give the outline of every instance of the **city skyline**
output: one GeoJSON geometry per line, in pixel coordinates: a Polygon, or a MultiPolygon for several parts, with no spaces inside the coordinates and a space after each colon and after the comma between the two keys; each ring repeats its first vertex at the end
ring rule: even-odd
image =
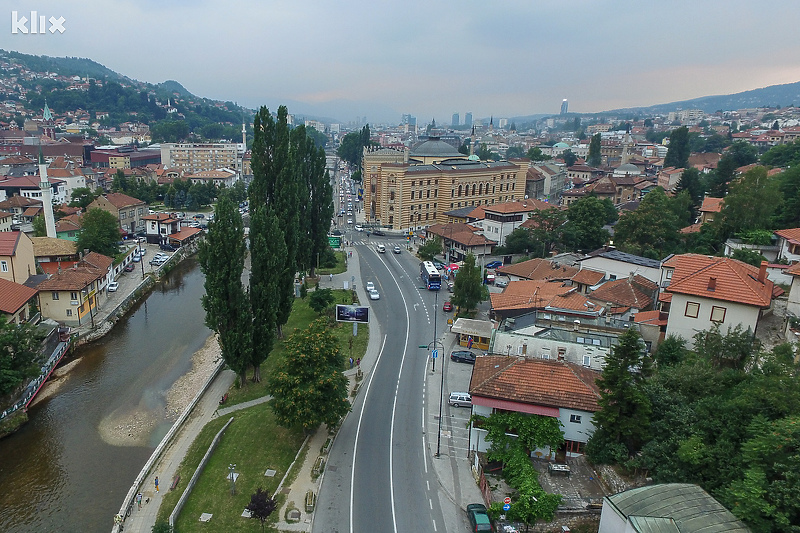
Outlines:
{"type": "Polygon", "coordinates": [[[398,121],[404,112],[417,116],[423,125],[433,119],[444,124],[452,114],[505,117],[544,113],[558,114],[562,99],[569,98],[569,112],[588,113],[732,93],[800,80],[800,45],[788,39],[778,45],[781,35],[791,35],[800,5],[789,1],[772,2],[769,10],[746,1],[672,2],[644,9],[637,2],[579,2],[569,5],[510,2],[493,11],[471,1],[452,6],[412,1],[399,8],[361,2],[334,4],[315,1],[298,5],[282,0],[265,4],[247,0],[231,3],[130,1],[69,3],[44,0],[11,6],[6,12],[6,30],[0,34],[0,48],[38,55],[88,57],[125,76],[155,84],[173,78],[197,96],[232,101],[251,108],[287,104],[291,113],[325,116],[345,121],[364,115],[369,122],[398,121]],[[45,19],[63,17],[63,33],[13,33],[17,21],[34,11],[45,19]]]}

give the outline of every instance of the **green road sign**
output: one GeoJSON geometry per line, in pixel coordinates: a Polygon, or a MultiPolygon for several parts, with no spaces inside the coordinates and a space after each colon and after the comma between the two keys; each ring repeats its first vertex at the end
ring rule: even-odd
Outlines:
{"type": "Polygon", "coordinates": [[[328,238],[329,242],[329,246],[333,248],[340,248],[341,246],[341,236],[337,236],[329,235],[328,238]]]}

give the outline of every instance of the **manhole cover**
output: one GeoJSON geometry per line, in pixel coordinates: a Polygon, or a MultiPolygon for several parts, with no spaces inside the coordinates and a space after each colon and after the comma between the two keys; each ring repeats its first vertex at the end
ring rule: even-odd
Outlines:
{"type": "Polygon", "coordinates": [[[268,477],[273,477],[276,475],[276,471],[272,469],[269,469],[265,472],[265,476],[268,477]]]}

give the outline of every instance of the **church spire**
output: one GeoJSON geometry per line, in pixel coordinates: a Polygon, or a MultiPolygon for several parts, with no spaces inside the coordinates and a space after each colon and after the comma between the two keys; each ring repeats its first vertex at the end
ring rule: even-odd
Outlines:
{"type": "Polygon", "coordinates": [[[47,104],[46,99],[45,100],[43,114],[43,120],[46,121],[51,121],[53,120],[53,116],[47,104]]]}

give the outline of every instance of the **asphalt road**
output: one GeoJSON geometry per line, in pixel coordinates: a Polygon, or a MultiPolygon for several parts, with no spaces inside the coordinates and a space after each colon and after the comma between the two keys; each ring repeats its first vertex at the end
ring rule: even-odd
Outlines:
{"type": "MultiPolygon", "coordinates": [[[[372,280],[381,295],[381,300],[372,301],[371,335],[380,335],[380,353],[372,372],[367,375],[352,412],[345,421],[330,454],[323,484],[319,495],[313,530],[320,532],[373,532],[446,531],[440,501],[439,486],[426,450],[426,417],[431,415],[423,411],[428,351],[417,346],[430,343],[433,335],[434,293],[420,288],[418,260],[406,252],[377,254],[373,236],[371,244],[358,245],[361,278],[355,281],[362,286],[372,280]]],[[[352,232],[346,237],[358,242],[366,239],[365,234],[352,232]]],[[[381,242],[394,245],[399,239],[379,238],[381,242]]]]}

